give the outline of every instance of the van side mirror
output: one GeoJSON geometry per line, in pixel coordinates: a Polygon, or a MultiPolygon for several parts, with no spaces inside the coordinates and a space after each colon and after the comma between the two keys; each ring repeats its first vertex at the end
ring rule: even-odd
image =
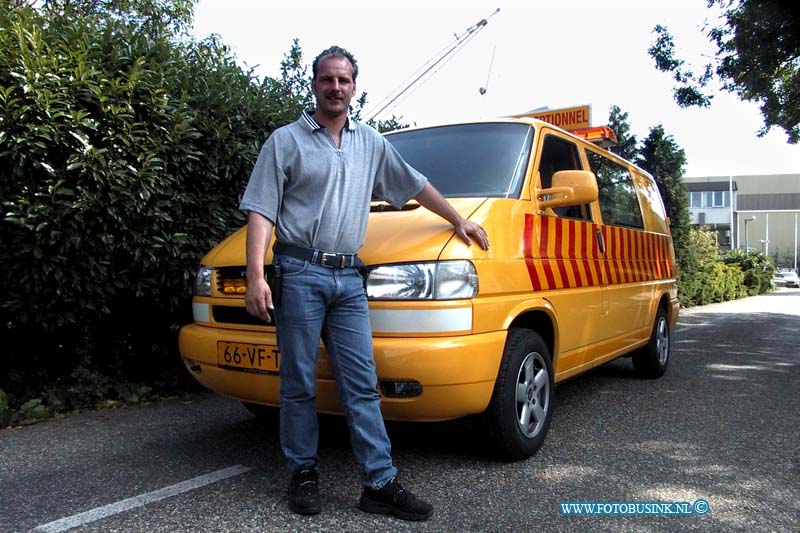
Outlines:
{"type": "Polygon", "coordinates": [[[593,172],[581,170],[565,170],[556,172],[552,175],[552,184],[551,188],[539,190],[537,194],[538,205],[541,209],[552,207],[580,205],[598,200],[598,191],[597,180],[593,172]]]}

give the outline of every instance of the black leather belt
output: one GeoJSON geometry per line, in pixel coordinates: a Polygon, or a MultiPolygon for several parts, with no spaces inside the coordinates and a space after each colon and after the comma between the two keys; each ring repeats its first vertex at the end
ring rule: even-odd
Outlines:
{"type": "Polygon", "coordinates": [[[276,242],[273,248],[275,255],[285,255],[308,261],[328,268],[336,268],[355,267],[360,265],[361,263],[356,254],[342,254],[317,250],[284,243],[276,242]]]}

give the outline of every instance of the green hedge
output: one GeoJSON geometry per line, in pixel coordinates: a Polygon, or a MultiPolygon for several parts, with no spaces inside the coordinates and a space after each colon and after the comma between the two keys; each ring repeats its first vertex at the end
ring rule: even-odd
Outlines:
{"type": "Polygon", "coordinates": [[[744,250],[737,249],[729,252],[721,259],[725,264],[738,266],[744,273],[744,279],[743,283],[746,288],[746,295],[753,295],[762,294],[773,289],[773,279],[776,269],[771,259],[763,253],[754,251],[745,252],[744,250]]]}
{"type": "Polygon", "coordinates": [[[688,272],[682,275],[679,284],[679,296],[682,306],[686,307],[733,300],[747,295],[746,289],[744,285],[744,273],[737,267],[723,264],[717,260],[701,269],[688,272]]]}
{"type": "Polygon", "coordinates": [[[687,307],[731,300],[767,292],[772,289],[772,279],[774,267],[769,259],[763,254],[752,251],[748,254],[741,250],[733,250],[718,258],[716,233],[702,228],[690,230],[685,265],[679,275],[678,294],[682,306],[687,307]]]}
{"type": "Polygon", "coordinates": [[[214,37],[198,43],[179,31],[180,26],[153,15],[127,16],[91,9],[92,2],[53,2],[41,10],[0,5],[0,199],[4,213],[0,235],[0,318],[5,348],[0,363],[0,384],[12,406],[49,393],[49,402],[74,405],[104,394],[119,398],[141,396],[142,389],[129,390],[122,379],[149,382],[161,375],[174,380],[178,366],[176,329],[190,320],[190,285],[200,257],[244,220],[236,204],[264,139],[273,129],[294,119],[309,98],[287,81],[301,57],[286,58],[283,80],[259,79],[238,66],[232,53],[214,37]],[[79,17],[71,6],[82,6],[79,17]]]}

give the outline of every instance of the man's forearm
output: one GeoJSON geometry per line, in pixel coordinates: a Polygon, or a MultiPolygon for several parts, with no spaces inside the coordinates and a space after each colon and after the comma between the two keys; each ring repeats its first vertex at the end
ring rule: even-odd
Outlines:
{"type": "Polygon", "coordinates": [[[246,248],[247,270],[247,275],[248,279],[263,279],[264,273],[264,258],[267,244],[272,232],[273,226],[272,222],[262,215],[254,212],[250,212],[248,218],[246,248]]]}
{"type": "Polygon", "coordinates": [[[464,220],[461,216],[439,192],[430,183],[426,183],[425,187],[415,198],[423,207],[440,216],[455,226],[464,220]]]}
{"type": "Polygon", "coordinates": [[[488,250],[489,246],[489,241],[488,236],[485,231],[478,223],[467,220],[458,213],[452,206],[430,183],[426,183],[425,187],[415,198],[422,206],[451,223],[454,227],[456,235],[468,245],[472,244],[473,238],[483,250],[488,250]]]}

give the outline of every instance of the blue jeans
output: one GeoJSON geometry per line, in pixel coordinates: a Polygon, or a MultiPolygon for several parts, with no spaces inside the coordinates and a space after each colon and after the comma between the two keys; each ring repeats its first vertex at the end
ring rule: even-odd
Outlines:
{"type": "Polygon", "coordinates": [[[316,393],[316,365],[319,339],[323,340],[331,364],[348,425],[353,452],[362,469],[362,485],[375,488],[381,487],[397,474],[391,456],[391,448],[380,409],[380,397],[378,392],[367,301],[362,278],[356,268],[332,269],[286,255],[275,255],[274,263],[280,266],[282,279],[281,303],[275,310],[278,346],[281,354],[280,369],[280,442],[291,472],[317,465],[318,425],[315,405],[316,393]]]}

